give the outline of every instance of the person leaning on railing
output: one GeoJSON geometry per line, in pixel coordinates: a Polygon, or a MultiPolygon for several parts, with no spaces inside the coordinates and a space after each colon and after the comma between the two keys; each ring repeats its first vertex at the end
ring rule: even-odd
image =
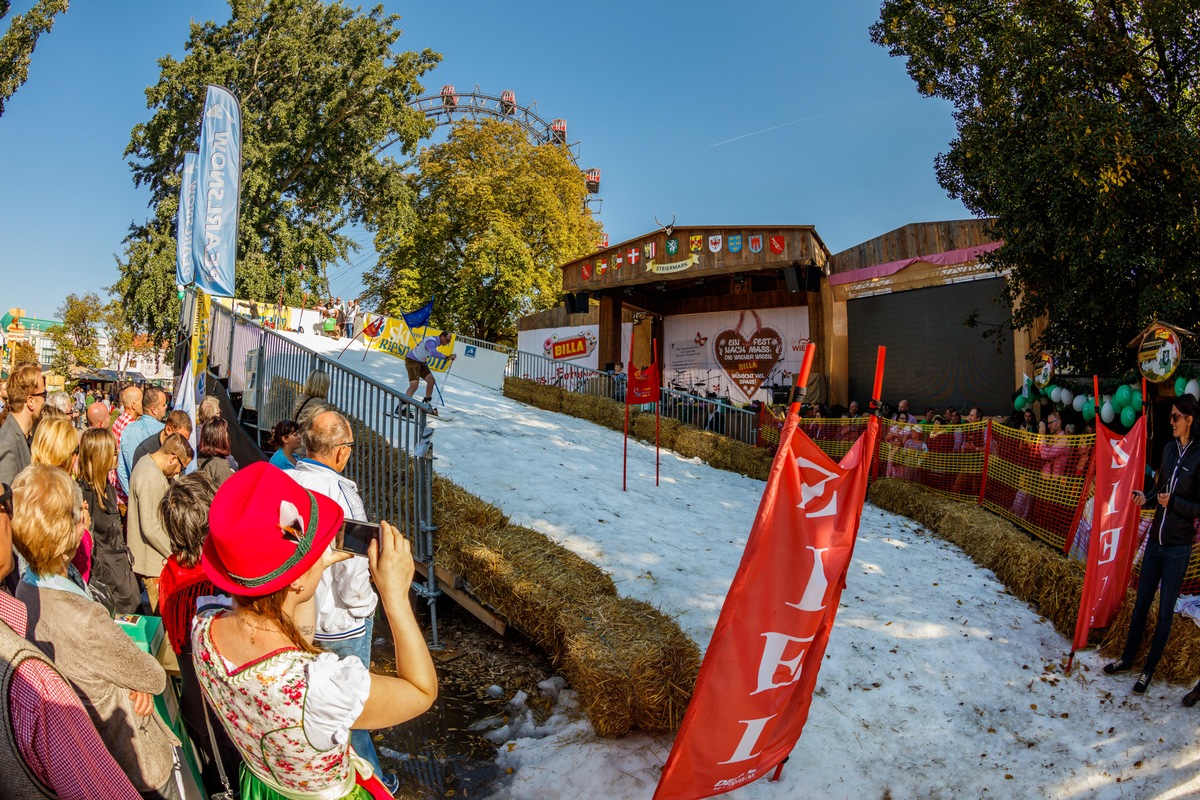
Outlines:
{"type": "MultiPolygon", "coordinates": [[[[1153,487],[1148,492],[1134,491],[1133,496],[1139,505],[1154,504],[1155,515],[1149,529],[1140,569],[1135,603],[1125,647],[1120,659],[1106,665],[1103,670],[1107,676],[1125,672],[1133,668],[1135,657],[1144,637],[1146,623],[1155,591],[1159,591],[1159,613],[1154,636],[1142,671],[1133,687],[1134,693],[1143,695],[1152,679],[1158,662],[1166,646],[1175,614],[1175,606],[1191,556],[1196,520],[1200,515],[1200,424],[1200,409],[1195,398],[1186,394],[1175,399],[1170,416],[1171,429],[1175,439],[1165,447],[1153,487]]],[[[1184,705],[1191,707],[1200,699],[1200,684],[1183,698],[1184,705]]]]}

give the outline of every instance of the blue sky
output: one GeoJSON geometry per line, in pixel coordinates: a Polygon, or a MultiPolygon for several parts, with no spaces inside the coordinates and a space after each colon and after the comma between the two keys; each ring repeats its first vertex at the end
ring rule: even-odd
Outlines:
{"type": "MultiPolygon", "coordinates": [[[[402,49],[432,48],[445,58],[423,81],[428,94],[447,83],[492,94],[513,88],[521,105],[535,103],[540,117],[567,119],[569,139],[580,142],[580,165],[602,169],[600,219],[614,243],[649,231],[675,213],[679,225],[812,224],[833,253],[910,222],[968,217],[966,210],[936,185],[932,162],[955,135],[950,106],[918,95],[901,62],[869,42],[868,27],[878,14],[879,0],[716,2],[497,3],[492,0],[428,0],[383,4],[402,17],[402,49]]],[[[0,294],[0,313],[15,305],[41,316],[51,315],[69,292],[100,292],[117,280],[114,258],[131,223],[148,217],[148,192],[134,188],[123,153],[134,125],[149,118],[143,90],[156,81],[160,56],[183,57],[189,20],[228,19],[228,5],[216,0],[76,0],[35,50],[28,81],[9,102],[0,123],[0,294]]],[[[373,255],[368,250],[329,273],[336,294],[353,296],[373,255]]],[[[12,14],[27,10],[32,0],[16,0],[12,14]]]]}

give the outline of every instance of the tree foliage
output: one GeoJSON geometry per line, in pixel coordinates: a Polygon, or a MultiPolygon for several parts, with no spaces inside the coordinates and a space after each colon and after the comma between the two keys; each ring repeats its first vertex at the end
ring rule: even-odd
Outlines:
{"type": "Polygon", "coordinates": [[[936,162],[939,183],[975,213],[995,217],[994,234],[1006,243],[988,259],[996,269],[1009,272],[1005,299],[1014,307],[1013,326],[1027,329],[1044,316],[1049,324],[1035,345],[1054,351],[1083,373],[1124,374],[1132,363],[1124,344],[1155,317],[1193,329],[1200,323],[1200,146],[1197,113],[1200,101],[1200,4],[1193,0],[945,0],[885,0],[871,38],[907,61],[907,69],[921,94],[947,99],[954,105],[958,136],[936,162]]]}
{"type": "Polygon", "coordinates": [[[96,293],[88,293],[82,296],[70,293],[56,312],[61,324],[50,327],[47,331],[47,337],[54,343],[54,352],[49,365],[50,369],[70,381],[72,368],[79,367],[94,370],[101,368],[105,364],[100,347],[100,332],[104,323],[104,309],[96,293]]]}
{"type": "MultiPolygon", "coordinates": [[[[5,104],[27,80],[30,61],[40,35],[51,30],[56,16],[67,11],[70,0],[40,0],[27,13],[13,17],[7,30],[0,37],[0,118],[4,114],[5,104]]],[[[7,16],[11,7],[11,0],[0,0],[0,21],[7,16]]]]}
{"type": "Polygon", "coordinates": [[[346,232],[351,224],[373,231],[384,225],[399,230],[411,223],[411,196],[400,165],[391,154],[411,155],[430,127],[422,114],[406,105],[422,91],[418,78],[441,58],[431,51],[398,52],[393,49],[401,34],[397,16],[384,14],[380,5],[368,11],[319,0],[230,0],[231,17],[227,23],[193,24],[183,60],[160,58],[160,78],[146,92],[152,119],[134,127],[127,152],[136,184],[151,189],[153,218],[132,227],[118,264],[121,276],[114,290],[123,298],[138,328],[162,339],[169,338],[179,311],[174,284],[176,219],[183,153],[197,148],[207,83],[226,86],[240,99],[243,123],[243,164],[236,286],[238,296],[274,302],[284,281],[286,302],[299,303],[305,289],[324,291],[324,267],[341,260],[358,247],[346,232]]]}
{"type": "Polygon", "coordinates": [[[123,379],[132,362],[139,358],[154,359],[157,364],[166,343],[156,347],[153,340],[146,336],[137,334],[133,327],[130,316],[120,302],[114,300],[102,309],[102,329],[106,339],[106,360],[123,379]]]}
{"type": "Polygon", "coordinates": [[[11,365],[12,364],[13,369],[25,363],[40,363],[39,355],[35,347],[29,341],[18,341],[13,348],[11,365]]]}
{"type": "Polygon", "coordinates": [[[445,143],[422,150],[410,180],[417,195],[416,213],[421,223],[411,229],[384,226],[375,240],[381,258],[377,267],[364,276],[370,298],[390,314],[414,310],[435,294],[434,323],[489,341],[514,341],[518,317],[559,304],[561,296],[561,274],[558,265],[593,250],[601,227],[584,209],[585,179],[562,147],[532,144],[520,127],[492,119],[479,123],[465,121],[456,125],[445,143]]]}

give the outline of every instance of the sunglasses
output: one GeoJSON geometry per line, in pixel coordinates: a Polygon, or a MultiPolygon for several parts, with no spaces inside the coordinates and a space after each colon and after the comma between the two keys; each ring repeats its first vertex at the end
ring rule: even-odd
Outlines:
{"type": "Polygon", "coordinates": [[[33,397],[40,397],[44,398],[48,396],[48,391],[46,390],[40,391],[42,392],[33,393],[28,396],[33,397]]]}
{"type": "Polygon", "coordinates": [[[1180,414],[1177,412],[1172,412],[1170,415],[1170,419],[1172,423],[1179,421],[1179,420],[1187,418],[1185,415],[1180,414]]]}

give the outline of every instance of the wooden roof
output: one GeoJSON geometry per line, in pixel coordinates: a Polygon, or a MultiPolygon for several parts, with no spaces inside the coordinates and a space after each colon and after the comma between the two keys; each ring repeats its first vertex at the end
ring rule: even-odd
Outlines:
{"type": "Polygon", "coordinates": [[[971,247],[997,241],[990,233],[991,218],[974,218],[972,219],[911,223],[837,253],[830,258],[830,274],[838,274],[896,261],[971,247]]]}
{"type": "Polygon", "coordinates": [[[647,284],[733,275],[739,273],[774,270],[794,264],[825,266],[831,255],[813,226],[674,226],[670,236],[661,228],[601,250],[563,265],[563,291],[568,292],[595,292],[647,284]],[[752,237],[761,237],[758,253],[751,250],[752,237]],[[668,240],[677,242],[678,252],[668,253],[668,240]],[[654,247],[653,260],[646,256],[647,244],[654,247]],[[695,252],[693,237],[698,237],[699,249],[695,252]]]}

